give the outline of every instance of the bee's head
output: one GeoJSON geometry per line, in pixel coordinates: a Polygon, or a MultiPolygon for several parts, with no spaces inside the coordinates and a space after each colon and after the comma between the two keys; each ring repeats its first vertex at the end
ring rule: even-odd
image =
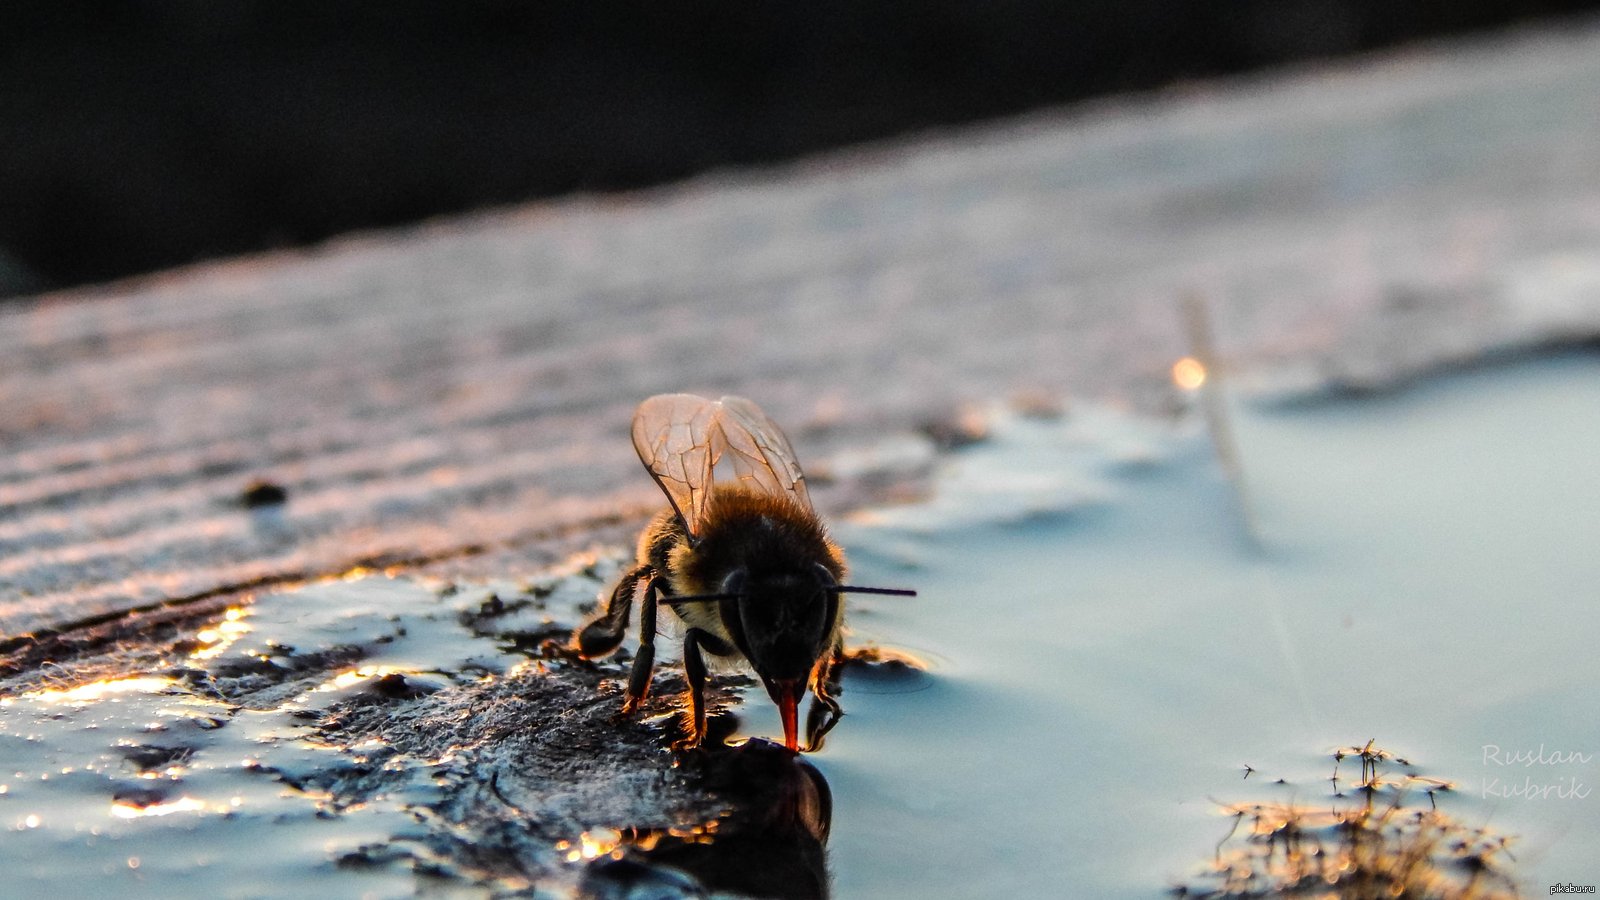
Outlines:
{"type": "Polygon", "coordinates": [[[833,576],[820,564],[812,571],[772,573],[753,576],[743,567],[726,576],[721,588],[723,594],[738,596],[722,601],[724,618],[736,618],[737,624],[729,630],[744,637],[742,649],[783,715],[789,747],[795,749],[795,708],[807,689],[813,669],[828,650],[839,600],[833,576]]]}

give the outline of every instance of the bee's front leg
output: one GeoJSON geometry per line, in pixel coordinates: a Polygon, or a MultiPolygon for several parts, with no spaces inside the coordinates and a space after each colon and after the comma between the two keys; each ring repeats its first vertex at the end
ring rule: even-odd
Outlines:
{"type": "Polygon", "coordinates": [[[648,694],[653,666],[656,634],[656,616],[659,598],[661,594],[659,577],[652,577],[648,583],[640,613],[640,647],[632,663],[626,698],[620,714],[624,716],[630,715],[636,711],[648,694]]]}
{"type": "Polygon", "coordinates": [[[824,739],[844,714],[835,697],[842,689],[841,682],[845,659],[840,645],[836,645],[827,658],[819,663],[813,675],[812,684],[814,696],[807,715],[807,752],[818,752],[822,747],[824,739]]]}

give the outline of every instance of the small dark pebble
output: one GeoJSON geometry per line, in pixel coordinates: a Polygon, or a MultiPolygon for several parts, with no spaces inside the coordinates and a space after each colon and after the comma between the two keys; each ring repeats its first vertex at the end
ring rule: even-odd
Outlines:
{"type": "Polygon", "coordinates": [[[212,675],[222,678],[239,678],[250,675],[280,676],[286,671],[283,667],[266,658],[257,656],[229,657],[219,661],[212,668],[212,675]]]}
{"type": "Polygon", "coordinates": [[[337,868],[348,870],[360,870],[377,868],[387,864],[383,861],[376,858],[364,851],[346,853],[339,857],[336,863],[337,868]]]}
{"type": "Polygon", "coordinates": [[[844,670],[853,683],[852,688],[867,693],[909,693],[924,690],[932,686],[935,681],[921,661],[909,656],[876,648],[866,648],[849,653],[844,670]]]}
{"type": "Polygon", "coordinates": [[[135,807],[141,809],[161,803],[166,797],[165,791],[159,789],[143,788],[127,788],[116,791],[113,797],[114,804],[135,807]]]}
{"type": "Polygon", "coordinates": [[[208,680],[209,674],[203,669],[180,666],[159,670],[157,674],[190,684],[196,684],[203,683],[208,680]]]}
{"type": "Polygon", "coordinates": [[[382,697],[390,699],[415,699],[432,692],[419,685],[408,681],[402,673],[389,673],[376,680],[371,687],[372,692],[382,697]]]}
{"type": "Polygon", "coordinates": [[[845,664],[850,670],[865,672],[882,673],[895,677],[900,677],[912,672],[918,672],[922,670],[901,659],[891,658],[882,660],[861,660],[851,659],[845,664]]]}
{"type": "Polygon", "coordinates": [[[672,869],[652,865],[629,858],[617,859],[606,857],[589,864],[579,884],[579,896],[588,900],[682,900],[707,897],[706,892],[699,883],[689,876],[672,869]]]}
{"type": "Polygon", "coordinates": [[[173,747],[154,745],[139,745],[121,748],[122,755],[142,772],[164,768],[176,764],[180,764],[190,758],[194,752],[193,748],[184,746],[173,747]]]}
{"type": "Polygon", "coordinates": [[[254,509],[269,506],[285,504],[288,497],[287,489],[280,485],[262,480],[257,480],[248,485],[240,495],[240,502],[247,509],[254,509]]]}
{"type": "Polygon", "coordinates": [[[939,415],[928,417],[920,423],[919,430],[941,450],[950,450],[981,442],[989,438],[989,424],[983,412],[974,407],[962,407],[939,415]]]}

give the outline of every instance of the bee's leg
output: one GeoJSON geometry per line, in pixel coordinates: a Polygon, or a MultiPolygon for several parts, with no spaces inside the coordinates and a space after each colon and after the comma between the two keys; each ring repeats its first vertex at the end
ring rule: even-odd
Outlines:
{"type": "Polygon", "coordinates": [[[824,739],[843,715],[843,710],[835,698],[842,690],[841,682],[845,659],[840,645],[836,645],[826,660],[820,662],[813,676],[814,697],[807,714],[807,752],[818,752],[822,747],[824,739]]]}
{"type": "Polygon", "coordinates": [[[640,647],[632,664],[626,698],[620,714],[626,716],[636,711],[648,694],[653,666],[656,634],[656,616],[659,597],[663,592],[660,587],[662,579],[653,576],[648,583],[640,613],[640,647]]]}
{"type": "Polygon", "coordinates": [[[707,671],[701,648],[719,656],[726,656],[734,651],[728,643],[712,634],[697,628],[689,628],[685,636],[683,654],[690,706],[684,727],[685,736],[673,745],[674,750],[691,749],[700,745],[705,736],[707,728],[706,707],[704,693],[707,671]]]}
{"type": "Polygon", "coordinates": [[[640,565],[623,576],[614,589],[604,614],[583,626],[574,635],[571,649],[584,659],[592,659],[612,653],[622,642],[630,615],[633,598],[639,582],[652,577],[654,570],[650,565],[640,565]]]}
{"type": "Polygon", "coordinates": [[[690,706],[684,724],[685,736],[673,744],[673,750],[691,749],[699,746],[706,732],[706,714],[704,692],[707,670],[700,647],[701,640],[711,636],[697,628],[689,628],[685,636],[683,658],[690,706]]]}

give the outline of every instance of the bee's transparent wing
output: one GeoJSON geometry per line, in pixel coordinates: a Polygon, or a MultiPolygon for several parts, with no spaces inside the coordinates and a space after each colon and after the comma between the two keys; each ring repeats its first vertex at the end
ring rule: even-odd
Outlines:
{"type": "Polygon", "coordinates": [[[812,508],[801,470],[792,447],[781,429],[752,401],[740,397],[724,396],[716,405],[720,407],[713,435],[713,463],[726,453],[739,480],[767,493],[792,497],[804,510],[812,508]]]}
{"type": "Polygon", "coordinates": [[[695,535],[708,501],[715,461],[712,434],[719,431],[714,420],[719,418],[720,404],[689,394],[662,394],[647,399],[636,409],[632,423],[632,438],[639,457],[666,495],[687,531],[695,535]]]}

